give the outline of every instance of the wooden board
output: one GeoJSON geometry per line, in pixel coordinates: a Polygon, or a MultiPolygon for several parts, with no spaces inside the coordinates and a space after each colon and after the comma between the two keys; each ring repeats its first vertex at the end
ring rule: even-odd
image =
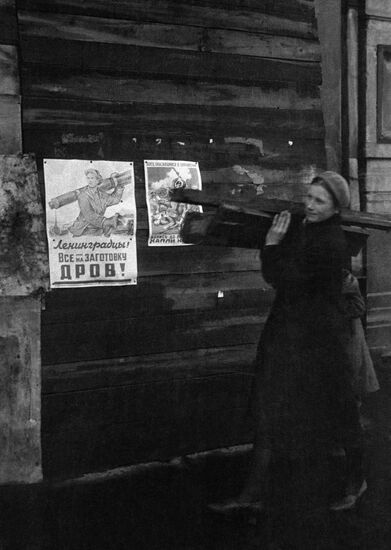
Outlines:
{"type": "MultiPolygon", "coordinates": [[[[299,202],[287,201],[279,199],[266,199],[263,194],[259,194],[249,201],[246,196],[245,198],[227,199],[222,194],[216,193],[212,193],[207,190],[200,190],[182,189],[180,190],[174,190],[169,194],[173,201],[184,203],[218,207],[220,208],[220,219],[223,220],[229,216],[241,218],[246,216],[264,218],[270,218],[273,214],[278,213],[284,210],[288,210],[294,215],[303,216],[304,212],[304,204],[299,202]]],[[[343,208],[340,213],[342,225],[364,227],[389,231],[391,230],[391,217],[388,213],[380,214],[369,212],[354,211],[347,208],[343,208]]]]}
{"type": "Polygon", "coordinates": [[[19,95],[19,81],[18,64],[17,51],[15,46],[0,44],[0,95],[19,95]]]}
{"type": "Polygon", "coordinates": [[[249,370],[253,362],[256,353],[255,346],[243,345],[232,345],[228,347],[192,350],[188,351],[141,355],[91,361],[86,361],[79,363],[67,363],[47,365],[43,366],[44,371],[42,392],[46,395],[96,389],[139,384],[145,385],[159,381],[166,381],[176,378],[185,379],[200,378],[212,375],[220,375],[235,374],[249,370]]]}
{"type": "MultiPolygon", "coordinates": [[[[239,135],[245,128],[247,137],[262,138],[265,131],[269,136],[281,131],[288,138],[308,138],[321,139],[325,133],[322,124],[322,114],[320,109],[299,109],[291,108],[287,109],[257,106],[252,108],[242,106],[238,109],[234,109],[229,105],[208,104],[206,109],[204,105],[165,103],[141,103],[116,104],[81,99],[77,100],[30,96],[24,98],[24,125],[29,134],[35,130],[40,131],[45,148],[53,147],[53,143],[58,140],[64,144],[73,142],[61,137],[70,133],[80,134],[82,143],[82,137],[110,130],[116,134],[123,134],[127,141],[127,154],[136,154],[144,139],[149,137],[158,138],[163,135],[176,137],[178,141],[186,141],[194,136],[203,138],[205,143],[209,145],[209,139],[219,135],[239,135]],[[51,141],[45,136],[45,132],[57,132],[57,136],[51,135],[51,141]],[[136,137],[136,142],[131,140],[136,137]]],[[[32,135],[30,143],[40,148],[40,140],[35,141],[32,135]]],[[[278,105],[277,100],[273,97],[274,105],[278,105]]],[[[85,137],[85,149],[88,142],[85,137]]]]}
{"type": "Polygon", "coordinates": [[[316,36],[315,12],[314,7],[304,0],[289,0],[289,8],[283,0],[262,2],[262,6],[257,2],[248,2],[244,5],[233,6],[231,1],[226,0],[217,7],[214,0],[207,0],[197,4],[172,0],[121,0],[109,5],[105,0],[88,0],[81,3],[77,0],[21,0],[18,4],[18,9],[48,12],[106,17],[119,19],[144,20],[186,25],[193,26],[231,29],[236,30],[262,32],[275,35],[298,36],[312,38],[316,36]]]}
{"type": "Polygon", "coordinates": [[[367,15],[382,18],[387,18],[391,19],[391,7],[388,2],[384,2],[381,0],[366,0],[366,6],[365,10],[367,15]]]}
{"type": "Polygon", "coordinates": [[[0,371],[3,382],[0,391],[0,428],[2,435],[2,443],[0,453],[0,483],[3,485],[15,483],[35,483],[42,480],[41,459],[41,442],[40,438],[41,416],[41,374],[39,353],[40,349],[40,302],[35,298],[27,297],[20,299],[1,296],[0,301],[1,312],[0,325],[0,371]]]}
{"type": "Polygon", "coordinates": [[[22,140],[21,115],[21,110],[20,99],[18,96],[6,95],[0,95],[0,126],[2,131],[0,133],[0,152],[4,155],[10,155],[20,153],[22,140]]]}
{"type": "Polygon", "coordinates": [[[0,264],[0,291],[3,296],[28,296],[39,289],[48,289],[48,266],[46,237],[44,227],[43,210],[38,181],[35,159],[31,156],[1,155],[0,160],[0,215],[1,237],[0,264]]]}
{"type": "Polygon", "coordinates": [[[78,320],[85,322],[92,319],[96,321],[107,318],[110,307],[112,311],[112,317],[118,320],[157,313],[166,313],[179,311],[216,310],[223,311],[244,309],[254,307],[262,311],[266,310],[271,304],[273,293],[270,288],[263,280],[259,271],[251,271],[223,272],[218,275],[214,272],[210,273],[199,273],[193,272],[183,275],[168,275],[139,278],[137,286],[75,289],[56,289],[47,294],[45,302],[45,310],[43,316],[43,324],[48,325],[56,323],[69,323],[73,321],[75,308],[79,308],[78,320]]]}
{"type": "Polygon", "coordinates": [[[132,21],[128,19],[125,21],[100,17],[95,17],[26,12],[21,11],[18,18],[19,24],[19,32],[26,37],[41,36],[71,40],[132,45],[147,47],[170,48],[184,50],[246,55],[261,57],[286,59],[302,61],[320,61],[319,43],[315,40],[310,40],[298,37],[276,36],[256,32],[246,33],[240,31],[182,25],[177,24],[174,31],[172,25],[168,24],[132,21]]]}
{"type": "Polygon", "coordinates": [[[228,346],[234,344],[253,344],[257,341],[264,319],[255,308],[236,311],[212,311],[147,315],[141,318],[114,319],[108,316],[104,321],[91,319],[87,321],[63,323],[58,327],[54,324],[45,326],[42,335],[42,364],[52,364],[56,362],[64,362],[94,360],[102,358],[121,357],[151,353],[164,353],[168,351],[178,351],[228,346]]]}
{"type": "Polygon", "coordinates": [[[81,416],[89,420],[84,424],[83,429],[95,429],[99,427],[126,422],[130,424],[146,423],[151,422],[159,415],[163,422],[168,423],[173,416],[186,415],[188,411],[192,415],[196,414],[201,398],[205,403],[205,411],[217,411],[229,405],[233,408],[239,407],[245,408],[248,401],[248,390],[251,383],[251,376],[238,370],[237,372],[183,378],[178,377],[134,385],[130,383],[125,385],[96,389],[92,391],[76,391],[53,395],[46,395],[45,402],[51,413],[47,417],[44,427],[45,433],[55,433],[60,425],[63,431],[80,431],[81,416]],[[235,379],[235,385],[224,384],[228,378],[235,379]],[[153,407],[146,409],[145,403],[153,403],[153,407]],[[70,420],[64,422],[68,415],[70,420]]]}
{"type": "Polygon", "coordinates": [[[125,75],[135,74],[139,76],[157,76],[162,75],[166,78],[184,78],[188,81],[199,80],[242,82],[253,85],[262,82],[292,82],[315,86],[321,83],[321,75],[318,63],[250,57],[234,54],[228,55],[215,53],[195,52],[163,48],[146,47],[54,39],[35,37],[21,39],[21,52],[24,63],[37,63],[43,65],[59,65],[63,71],[68,68],[76,72],[80,70],[101,71],[125,75]]]}
{"type": "Polygon", "coordinates": [[[17,28],[16,13],[15,0],[0,0],[0,44],[17,44],[17,28]]]}
{"type": "MultiPolygon", "coordinates": [[[[77,476],[92,471],[101,471],[109,468],[153,461],[165,461],[175,456],[246,443],[250,441],[252,436],[247,417],[247,407],[243,409],[223,409],[217,412],[205,413],[200,412],[195,416],[180,420],[173,416],[169,423],[158,421],[130,425],[126,423],[107,425],[96,430],[86,429],[76,432],[63,433],[59,430],[52,434],[42,432],[43,456],[43,467],[47,477],[77,476]]],[[[49,416],[50,410],[45,409],[45,417],[49,416]]],[[[231,384],[235,384],[235,380],[231,380],[231,384]]]]}

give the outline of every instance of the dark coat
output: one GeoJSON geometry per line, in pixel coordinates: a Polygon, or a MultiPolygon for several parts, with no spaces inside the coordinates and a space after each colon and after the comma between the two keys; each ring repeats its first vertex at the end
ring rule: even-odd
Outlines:
{"type": "Polygon", "coordinates": [[[340,307],[343,268],[347,266],[347,247],[338,215],[319,223],[304,224],[301,220],[292,222],[288,233],[280,245],[262,247],[261,256],[263,277],[277,290],[275,300],[261,336],[257,357],[254,395],[258,434],[263,437],[265,446],[279,449],[292,455],[322,447],[339,444],[352,444],[359,436],[358,413],[350,383],[351,374],[349,361],[344,345],[344,334],[349,328],[349,320],[342,313],[340,307]]]}

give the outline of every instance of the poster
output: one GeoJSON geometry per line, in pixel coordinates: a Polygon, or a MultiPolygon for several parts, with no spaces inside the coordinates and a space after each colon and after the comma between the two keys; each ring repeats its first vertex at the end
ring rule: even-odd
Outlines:
{"type": "Polygon", "coordinates": [[[132,162],[96,161],[53,159],[44,159],[44,173],[46,200],[47,233],[49,249],[50,283],[52,288],[133,284],[137,284],[136,221],[136,211],[134,187],[134,171],[132,162]]]}
{"type": "Polygon", "coordinates": [[[187,161],[144,160],[147,206],[148,210],[149,232],[148,246],[173,246],[184,245],[179,233],[186,212],[191,210],[201,212],[201,206],[173,202],[169,201],[169,190],[176,188],[187,188],[201,190],[201,178],[198,163],[187,161]]]}

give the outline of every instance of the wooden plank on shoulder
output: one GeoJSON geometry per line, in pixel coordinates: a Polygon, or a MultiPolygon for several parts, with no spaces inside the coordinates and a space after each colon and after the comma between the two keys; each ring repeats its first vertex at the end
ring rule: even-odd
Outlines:
{"type": "MultiPolygon", "coordinates": [[[[203,191],[186,189],[178,191],[176,190],[172,192],[172,199],[181,202],[192,204],[199,204],[211,206],[221,206],[228,211],[239,213],[250,216],[259,217],[268,217],[283,210],[288,210],[294,215],[303,215],[305,206],[301,203],[276,199],[265,199],[262,195],[258,195],[250,204],[240,200],[232,201],[222,201],[218,195],[203,191]]],[[[355,211],[345,208],[341,210],[342,225],[364,227],[389,231],[391,230],[391,216],[388,214],[377,214],[366,212],[355,211]]]]}

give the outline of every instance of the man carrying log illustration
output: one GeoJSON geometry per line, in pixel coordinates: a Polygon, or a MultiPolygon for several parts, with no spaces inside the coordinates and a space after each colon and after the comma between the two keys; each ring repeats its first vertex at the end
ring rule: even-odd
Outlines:
{"type": "Polygon", "coordinates": [[[87,235],[103,236],[108,237],[121,225],[121,217],[118,213],[109,217],[105,217],[106,209],[121,202],[125,185],[129,184],[129,172],[124,172],[120,174],[114,174],[109,178],[104,179],[98,169],[88,168],[84,173],[87,179],[87,186],[75,190],[56,197],[49,201],[49,205],[51,209],[57,209],[73,202],[77,200],[79,207],[79,214],[72,224],[68,228],[69,232],[75,237],[87,235]]]}
{"type": "Polygon", "coordinates": [[[118,183],[112,193],[108,193],[98,187],[103,179],[99,171],[95,169],[91,168],[85,171],[88,185],[79,192],[77,198],[80,210],[79,215],[69,229],[69,230],[75,238],[84,235],[103,235],[108,237],[117,226],[118,222],[118,213],[106,219],[105,212],[108,207],[117,204],[121,201],[124,189],[124,186],[118,183]]]}

